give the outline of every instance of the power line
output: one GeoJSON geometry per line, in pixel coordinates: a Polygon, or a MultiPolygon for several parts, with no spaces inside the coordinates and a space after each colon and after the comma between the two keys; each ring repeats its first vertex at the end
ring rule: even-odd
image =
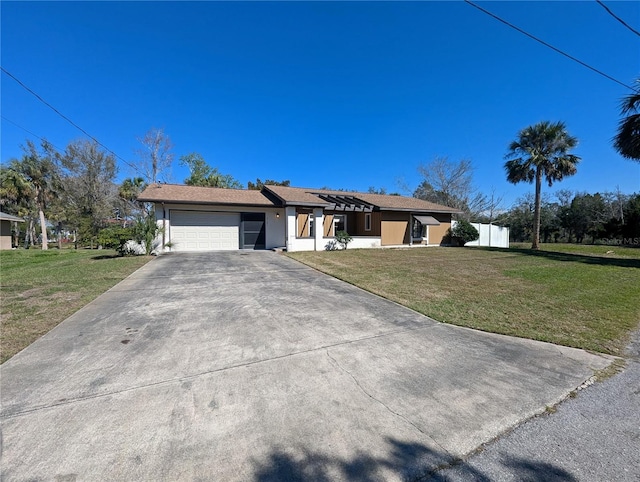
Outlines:
{"type": "Polygon", "coordinates": [[[143,174],[138,167],[130,163],[120,156],[103,144],[81,127],[74,122],[45,100],[16,77],[5,69],[4,67],[0,66],[0,70],[16,82],[27,91],[37,98],[41,102],[48,107],[65,120],[83,133],[97,144],[113,155],[115,157],[139,173],[143,174]]]}
{"type": "Polygon", "coordinates": [[[634,88],[597,69],[565,52],[544,41],[537,37],[514,25],[469,0],[463,0],[468,4],[508,26],[549,48],[581,65],[606,78],[622,86],[635,92],[638,92],[634,88]]]}
{"type": "MultiPolygon", "coordinates": [[[[3,115],[0,115],[0,117],[4,120],[8,122],[31,135],[39,139],[39,140],[49,142],[44,138],[38,135],[19,125],[13,121],[9,119],[3,115]]],[[[63,150],[51,143],[50,144],[58,150],[63,150]]]]}
{"type": "Polygon", "coordinates": [[[609,14],[626,27],[631,31],[637,35],[640,36],[640,32],[636,30],[619,17],[614,13],[600,0],[596,0],[596,2],[604,8],[609,14]]]}

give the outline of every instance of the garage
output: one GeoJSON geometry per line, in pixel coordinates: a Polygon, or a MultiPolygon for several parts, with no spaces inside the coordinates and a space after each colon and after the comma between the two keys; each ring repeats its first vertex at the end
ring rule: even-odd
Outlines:
{"type": "Polygon", "coordinates": [[[172,210],[170,214],[170,238],[172,245],[172,251],[200,251],[233,250],[239,249],[240,227],[240,213],[201,212],[195,211],[180,211],[172,210]]]}

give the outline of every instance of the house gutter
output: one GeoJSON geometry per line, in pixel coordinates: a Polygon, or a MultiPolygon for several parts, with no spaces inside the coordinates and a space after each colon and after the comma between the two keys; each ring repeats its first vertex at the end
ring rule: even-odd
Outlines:
{"type": "Polygon", "coordinates": [[[429,209],[402,208],[378,207],[379,211],[393,211],[410,212],[416,214],[440,213],[449,214],[461,214],[462,211],[451,209],[452,210],[429,209]]]}

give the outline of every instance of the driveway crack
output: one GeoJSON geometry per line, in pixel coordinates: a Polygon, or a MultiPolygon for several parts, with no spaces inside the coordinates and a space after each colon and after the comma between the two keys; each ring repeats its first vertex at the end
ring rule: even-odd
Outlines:
{"type": "Polygon", "coordinates": [[[138,390],[179,382],[196,379],[202,376],[225,372],[229,370],[251,367],[251,366],[286,359],[291,357],[320,352],[329,348],[363,342],[379,338],[383,338],[408,332],[434,328],[432,324],[415,327],[403,328],[360,338],[338,342],[330,345],[320,346],[263,359],[259,359],[237,364],[222,367],[191,374],[187,374],[166,379],[155,381],[111,391],[78,396],[68,399],[62,399],[56,402],[43,404],[34,406],[14,412],[10,409],[0,410],[0,419],[18,417],[33,412],[98,398],[102,398],[138,390]]]}
{"type": "Polygon", "coordinates": [[[427,437],[441,449],[445,454],[451,455],[446,448],[445,448],[431,436],[420,428],[420,427],[403,415],[390,407],[381,400],[375,397],[363,387],[356,377],[351,372],[345,368],[330,354],[327,348],[326,353],[332,364],[350,377],[362,393],[383,407],[389,412],[411,426],[423,435],[427,437]]]}

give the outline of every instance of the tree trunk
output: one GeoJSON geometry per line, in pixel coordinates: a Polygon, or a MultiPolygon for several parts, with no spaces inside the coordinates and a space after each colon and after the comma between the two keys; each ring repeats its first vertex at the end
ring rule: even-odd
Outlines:
{"type": "Polygon", "coordinates": [[[29,216],[27,226],[25,233],[25,241],[24,245],[25,249],[29,249],[30,247],[31,246],[35,244],[34,239],[34,233],[35,231],[33,217],[29,216]]]}
{"type": "Polygon", "coordinates": [[[39,215],[41,228],[42,240],[42,250],[47,250],[48,248],[48,242],[47,233],[46,222],[44,214],[42,207],[40,207],[39,210],[39,215]]]}
{"type": "Polygon", "coordinates": [[[538,250],[540,242],[541,201],[541,191],[542,171],[541,167],[537,167],[536,173],[535,198],[534,221],[533,231],[532,250],[538,250]]]}

